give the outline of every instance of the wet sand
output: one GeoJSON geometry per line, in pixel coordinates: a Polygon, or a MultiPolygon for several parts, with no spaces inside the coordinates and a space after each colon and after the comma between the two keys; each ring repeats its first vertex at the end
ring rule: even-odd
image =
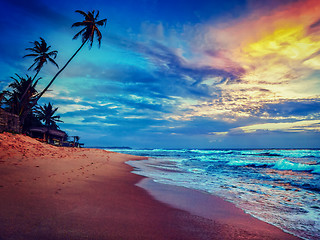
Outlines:
{"type": "Polygon", "coordinates": [[[144,158],[94,149],[81,149],[56,147],[39,142],[26,136],[5,133],[0,135],[0,239],[49,239],[131,239],[296,239],[291,235],[287,234],[275,227],[253,218],[226,202],[213,196],[208,196],[181,188],[166,186],[153,185],[147,180],[130,172],[133,168],[124,163],[129,160],[138,160],[144,158]],[[185,200],[190,205],[194,205],[200,212],[191,210],[184,205],[185,200]],[[201,212],[211,212],[211,216],[205,216],[201,212]],[[145,183],[144,188],[135,185],[139,183],[145,183]]]}

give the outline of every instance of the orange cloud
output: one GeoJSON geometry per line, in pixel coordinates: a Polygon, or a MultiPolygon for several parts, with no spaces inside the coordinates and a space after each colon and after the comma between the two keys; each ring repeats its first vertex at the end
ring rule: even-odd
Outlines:
{"type": "MultiPolygon", "coordinates": [[[[199,44],[199,37],[196,45],[208,54],[198,61],[203,64],[207,64],[215,68],[222,68],[233,73],[238,69],[244,69],[238,75],[241,81],[217,85],[221,90],[221,95],[219,99],[201,103],[190,107],[192,111],[189,115],[205,116],[213,118],[223,118],[230,121],[243,117],[249,117],[254,115],[267,104],[288,100],[319,99],[320,85],[319,79],[316,75],[316,70],[320,70],[320,2],[316,0],[304,0],[278,7],[271,10],[257,9],[253,10],[249,16],[223,23],[204,27],[205,35],[203,39],[204,43],[199,44]]],[[[259,117],[266,119],[273,118],[266,114],[259,117]]]]}

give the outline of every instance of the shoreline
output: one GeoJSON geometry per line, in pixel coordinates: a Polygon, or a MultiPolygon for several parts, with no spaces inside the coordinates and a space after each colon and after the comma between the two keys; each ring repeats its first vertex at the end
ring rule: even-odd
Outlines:
{"type": "Polygon", "coordinates": [[[197,190],[184,187],[155,182],[152,178],[147,177],[140,180],[136,185],[146,190],[153,198],[170,206],[190,213],[190,214],[205,218],[217,222],[248,231],[256,234],[260,236],[264,239],[263,235],[266,234],[267,238],[274,239],[302,239],[289,232],[287,232],[280,228],[257,218],[244,211],[231,202],[225,200],[218,196],[197,190]]]}
{"type": "MultiPolygon", "coordinates": [[[[26,136],[3,133],[0,137],[0,240],[13,239],[17,240],[46,239],[50,240],[65,239],[152,239],[156,240],[169,239],[298,239],[277,229],[263,232],[255,231],[248,231],[244,222],[242,227],[227,221],[223,222],[218,219],[212,220],[167,204],[155,199],[149,191],[135,185],[147,178],[131,173],[133,168],[124,162],[131,160],[137,160],[146,158],[95,149],[80,149],[56,147],[39,142],[26,136]],[[271,234],[275,231],[275,235],[271,234]]],[[[197,194],[186,194],[186,200],[192,200],[197,194]]],[[[183,190],[175,192],[183,195],[183,190]]],[[[210,198],[207,203],[215,203],[210,198]]],[[[166,199],[170,196],[167,189],[166,199]]],[[[226,219],[232,220],[226,214],[226,219]]]]}

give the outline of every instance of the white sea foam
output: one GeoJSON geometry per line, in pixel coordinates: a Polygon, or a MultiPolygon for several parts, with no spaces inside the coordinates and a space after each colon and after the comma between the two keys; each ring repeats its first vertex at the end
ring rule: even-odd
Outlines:
{"type": "Polygon", "coordinates": [[[314,150],[209,150],[164,150],[159,149],[152,151],[147,150],[127,152],[136,155],[141,155],[154,157],[147,160],[129,162],[135,168],[134,173],[149,177],[160,183],[170,184],[205,191],[212,194],[218,195],[235,204],[248,213],[262,220],[272,224],[305,239],[320,239],[320,150],[314,150]]]}
{"type": "Polygon", "coordinates": [[[320,173],[320,165],[312,164],[295,163],[287,160],[282,159],[282,160],[277,161],[274,165],[273,168],[279,170],[284,170],[301,171],[310,171],[314,173],[320,173]]]}

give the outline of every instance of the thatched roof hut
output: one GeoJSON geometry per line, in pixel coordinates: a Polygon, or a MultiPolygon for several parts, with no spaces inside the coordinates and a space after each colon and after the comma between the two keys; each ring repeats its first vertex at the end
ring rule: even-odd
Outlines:
{"type": "Polygon", "coordinates": [[[66,132],[65,132],[61,130],[50,129],[44,126],[40,127],[36,127],[32,128],[29,130],[31,137],[43,139],[43,140],[48,142],[49,143],[57,145],[62,145],[64,138],[65,140],[67,136],[66,132]]]}

